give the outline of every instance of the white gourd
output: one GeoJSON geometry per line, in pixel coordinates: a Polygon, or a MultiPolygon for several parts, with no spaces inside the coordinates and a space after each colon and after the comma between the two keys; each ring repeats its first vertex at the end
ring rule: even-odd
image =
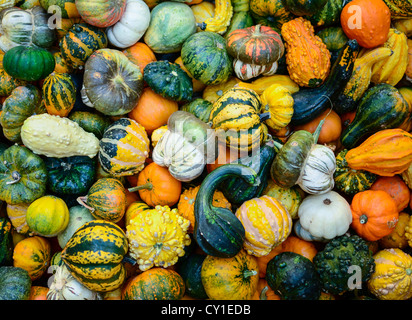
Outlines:
{"type": "Polygon", "coordinates": [[[242,61],[238,59],[233,59],[233,67],[236,77],[244,81],[257,77],[261,75],[266,76],[274,75],[278,68],[278,63],[276,62],[266,65],[259,65],[249,64],[242,61]]]}
{"type": "Polygon", "coordinates": [[[21,137],[23,144],[33,152],[33,153],[58,158],[74,156],[87,156],[91,158],[97,155],[99,148],[99,141],[93,133],[87,132],[75,122],[65,117],[56,116],[45,113],[43,114],[33,115],[25,120],[21,129],[21,137]]]}

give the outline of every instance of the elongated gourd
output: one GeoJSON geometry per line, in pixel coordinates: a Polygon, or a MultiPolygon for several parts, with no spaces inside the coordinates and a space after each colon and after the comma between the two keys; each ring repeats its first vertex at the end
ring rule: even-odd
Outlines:
{"type": "Polygon", "coordinates": [[[33,115],[25,120],[21,129],[21,138],[24,145],[36,154],[40,154],[49,157],[54,157],[58,158],[76,156],[86,156],[93,158],[99,152],[99,141],[94,134],[86,132],[75,122],[67,118],[52,115],[45,113],[38,115],[33,115]]]}
{"type": "Polygon", "coordinates": [[[215,32],[219,34],[224,34],[230,24],[231,19],[233,15],[233,8],[231,0],[215,0],[215,9],[214,16],[205,20],[199,27],[204,30],[207,31],[215,32]]]}

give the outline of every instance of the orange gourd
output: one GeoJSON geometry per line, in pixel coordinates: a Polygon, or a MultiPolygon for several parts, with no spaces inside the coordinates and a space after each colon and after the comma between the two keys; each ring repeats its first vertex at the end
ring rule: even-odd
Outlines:
{"type": "Polygon", "coordinates": [[[339,139],[341,135],[342,131],[342,124],[341,119],[338,114],[334,111],[330,109],[326,109],[325,111],[320,114],[320,115],[309,122],[305,124],[299,126],[295,126],[295,130],[305,130],[310,132],[313,134],[316,130],[321,120],[324,120],[317,142],[320,144],[325,144],[333,142],[339,139]]]}
{"type": "Polygon", "coordinates": [[[143,169],[139,174],[137,180],[137,186],[127,189],[132,192],[138,191],[140,197],[148,206],[154,207],[158,205],[171,207],[179,202],[182,188],[182,183],[171,175],[168,169],[152,162],[143,169]]]}
{"type": "Polygon", "coordinates": [[[357,170],[365,170],[381,176],[393,176],[401,173],[407,169],[412,162],[412,134],[409,133],[401,129],[397,128],[398,129],[386,129],[379,131],[371,136],[357,147],[349,150],[345,157],[350,168],[357,170]]]}
{"type": "Polygon", "coordinates": [[[350,2],[342,9],[340,19],[342,28],[344,32],[349,39],[355,39],[358,41],[359,45],[365,48],[373,48],[385,43],[388,37],[391,20],[391,14],[389,9],[383,0],[354,0],[350,2]]]}
{"type": "Polygon", "coordinates": [[[126,48],[123,52],[129,60],[138,66],[139,66],[141,73],[143,74],[144,67],[149,63],[152,62],[157,61],[157,59],[154,53],[150,47],[144,43],[142,42],[137,42],[137,43],[128,48],[126,48]]]}
{"type": "Polygon", "coordinates": [[[283,24],[281,29],[281,33],[285,43],[286,51],[286,59],[287,67],[291,79],[296,82],[299,86],[306,87],[316,87],[322,84],[328,75],[331,67],[330,59],[331,55],[325,44],[322,42],[321,38],[315,35],[314,29],[309,20],[299,17],[283,24]]]}
{"type": "Polygon", "coordinates": [[[135,217],[142,212],[152,209],[152,208],[142,201],[136,201],[132,203],[131,203],[129,207],[127,209],[125,213],[125,226],[127,226],[134,217],[135,217]]]}
{"type": "Polygon", "coordinates": [[[271,289],[267,282],[264,278],[260,278],[258,282],[257,289],[253,296],[252,296],[251,300],[281,300],[281,297],[275,293],[273,289],[271,289]]]}
{"type": "Polygon", "coordinates": [[[171,114],[178,110],[178,102],[165,98],[158,94],[153,91],[150,87],[143,88],[143,92],[136,105],[129,113],[128,116],[143,126],[149,135],[156,129],[166,124],[171,114]]]}
{"type": "Polygon", "coordinates": [[[352,218],[352,222],[351,226],[359,236],[368,241],[376,241],[390,234],[394,230],[399,218],[399,213],[395,201],[387,192],[380,190],[368,190],[357,193],[353,198],[351,204],[352,218]]]}
{"type": "Polygon", "coordinates": [[[371,186],[370,190],[382,190],[388,193],[395,200],[399,213],[403,210],[408,206],[410,199],[411,194],[410,190],[406,184],[400,176],[396,175],[392,177],[379,177],[371,186]]]}
{"type": "Polygon", "coordinates": [[[406,235],[406,229],[409,225],[410,215],[404,212],[401,212],[397,223],[393,231],[388,235],[379,240],[379,244],[380,248],[395,248],[404,249],[408,247],[408,239],[406,235]]]}
{"type": "Polygon", "coordinates": [[[33,285],[30,290],[30,294],[28,300],[47,300],[47,294],[49,290],[49,288],[48,287],[33,285]]]}
{"type": "Polygon", "coordinates": [[[405,74],[408,78],[412,78],[412,40],[410,39],[407,40],[408,48],[408,63],[407,68],[405,72],[405,74]]]}

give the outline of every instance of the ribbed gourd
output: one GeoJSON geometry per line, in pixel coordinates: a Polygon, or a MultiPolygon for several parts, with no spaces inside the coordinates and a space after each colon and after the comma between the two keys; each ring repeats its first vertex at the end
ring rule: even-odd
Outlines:
{"type": "Polygon", "coordinates": [[[275,247],[281,244],[290,235],[292,228],[292,219],[288,212],[279,200],[270,196],[264,195],[264,196],[245,201],[236,211],[235,215],[242,223],[245,229],[246,235],[245,241],[243,246],[246,251],[250,254],[258,257],[267,255],[275,247]]]}
{"type": "Polygon", "coordinates": [[[109,125],[105,130],[103,136],[99,143],[100,143],[98,158],[103,169],[115,177],[126,176],[136,174],[142,170],[149,153],[150,142],[147,134],[145,128],[133,119],[126,118],[122,118],[109,125]]]}
{"type": "Polygon", "coordinates": [[[206,31],[215,32],[219,34],[224,34],[229,26],[231,19],[233,15],[233,6],[231,0],[217,0],[215,3],[215,9],[213,17],[207,19],[201,24],[200,28],[206,31]]]}
{"type": "Polygon", "coordinates": [[[167,206],[156,206],[154,209],[142,212],[132,219],[127,227],[126,233],[129,243],[129,250],[130,256],[136,260],[140,270],[145,271],[153,267],[167,267],[175,264],[179,258],[185,254],[184,247],[189,245],[191,242],[190,236],[186,233],[191,222],[179,215],[177,209],[171,209],[167,206]]]}
{"type": "Polygon", "coordinates": [[[313,27],[310,22],[302,17],[300,17],[283,24],[281,33],[285,42],[286,52],[286,60],[287,66],[291,79],[303,87],[316,87],[322,84],[330,72],[330,59],[331,55],[326,46],[319,37],[315,35],[313,27]]]}

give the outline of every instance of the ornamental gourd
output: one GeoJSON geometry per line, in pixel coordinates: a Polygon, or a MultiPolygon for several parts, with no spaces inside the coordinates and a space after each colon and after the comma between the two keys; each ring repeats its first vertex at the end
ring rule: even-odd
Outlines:
{"type": "Polygon", "coordinates": [[[226,32],[227,28],[230,24],[231,19],[233,15],[233,6],[231,0],[217,0],[215,3],[214,15],[201,23],[200,28],[203,30],[210,32],[214,32],[218,34],[223,34],[226,32]]]}
{"type": "Polygon", "coordinates": [[[57,158],[75,156],[88,156],[92,158],[97,155],[99,148],[99,141],[93,133],[86,132],[75,122],[65,117],[54,116],[46,113],[38,115],[33,115],[25,120],[21,129],[21,138],[24,145],[34,152],[34,153],[57,158]]]}
{"type": "Polygon", "coordinates": [[[141,39],[149,26],[151,16],[149,6],[142,0],[127,0],[125,9],[119,20],[113,25],[107,28],[106,32],[109,42],[113,45],[119,48],[127,48],[133,45],[141,39]]]}
{"type": "Polygon", "coordinates": [[[80,283],[90,290],[100,292],[106,292],[116,290],[122,286],[126,277],[126,271],[122,261],[128,250],[128,240],[123,230],[116,224],[108,221],[100,220],[93,220],[86,223],[75,232],[61,252],[61,258],[72,274],[80,283]]]}
{"type": "Polygon", "coordinates": [[[167,206],[156,206],[154,209],[142,212],[130,221],[126,233],[129,243],[129,255],[136,260],[140,270],[145,271],[155,266],[165,268],[175,264],[179,258],[185,254],[184,248],[192,242],[187,232],[190,222],[178,214],[177,209],[171,209],[167,206]]]}
{"type": "Polygon", "coordinates": [[[217,138],[214,131],[208,125],[197,118],[193,114],[183,111],[176,111],[169,117],[167,125],[168,129],[162,136],[156,145],[153,151],[152,158],[154,162],[161,166],[168,167],[172,176],[181,181],[190,181],[198,177],[203,171],[205,165],[214,161],[217,156],[217,138]]]}
{"type": "Polygon", "coordinates": [[[42,88],[43,98],[44,104],[46,109],[49,114],[64,117],[68,116],[68,115],[73,108],[76,101],[76,88],[74,83],[72,79],[69,74],[65,73],[56,73],[54,72],[47,76],[44,80],[42,88]]]}
{"type": "Polygon", "coordinates": [[[262,25],[272,27],[275,31],[280,32],[282,25],[287,22],[295,18],[295,17],[291,12],[286,9],[282,0],[269,1],[261,0],[250,0],[249,5],[251,14],[255,22],[255,23],[259,23],[262,25]]]}
{"type": "Polygon", "coordinates": [[[28,300],[30,293],[30,289],[32,285],[32,282],[29,275],[27,271],[23,269],[18,267],[8,266],[0,266],[0,300],[28,300]]]}
{"type": "Polygon", "coordinates": [[[379,251],[373,256],[375,263],[375,269],[367,283],[368,289],[380,300],[406,300],[410,299],[412,295],[411,280],[412,257],[409,254],[398,248],[391,248],[387,249],[383,249],[379,251]]]}
{"type": "Polygon", "coordinates": [[[330,191],[320,195],[309,195],[305,197],[299,207],[298,212],[299,221],[302,228],[306,231],[310,233],[313,238],[323,241],[328,241],[347,232],[352,222],[352,215],[349,203],[341,195],[334,191],[330,191]]]}
{"type": "Polygon", "coordinates": [[[316,87],[322,84],[330,72],[330,53],[326,46],[319,37],[314,34],[314,29],[308,20],[300,17],[283,24],[282,29],[282,36],[285,42],[286,52],[286,61],[288,70],[292,80],[301,86],[306,87],[316,87]]]}
{"type": "Polygon", "coordinates": [[[149,153],[150,142],[145,129],[143,126],[134,120],[127,118],[121,118],[108,126],[105,130],[102,138],[99,143],[100,144],[98,158],[103,169],[114,177],[126,176],[136,174],[142,170],[149,153]]]}
{"type": "Polygon", "coordinates": [[[123,14],[126,7],[126,0],[109,0],[97,1],[79,0],[75,0],[76,7],[82,19],[86,22],[94,26],[102,28],[108,27],[116,23],[120,19],[123,14]]]}
{"type": "Polygon", "coordinates": [[[292,230],[292,220],[288,212],[279,200],[270,196],[264,195],[264,196],[245,201],[236,211],[235,215],[241,222],[245,229],[245,240],[243,247],[248,253],[257,257],[267,255],[275,247],[281,244],[288,237],[292,230]]]}

